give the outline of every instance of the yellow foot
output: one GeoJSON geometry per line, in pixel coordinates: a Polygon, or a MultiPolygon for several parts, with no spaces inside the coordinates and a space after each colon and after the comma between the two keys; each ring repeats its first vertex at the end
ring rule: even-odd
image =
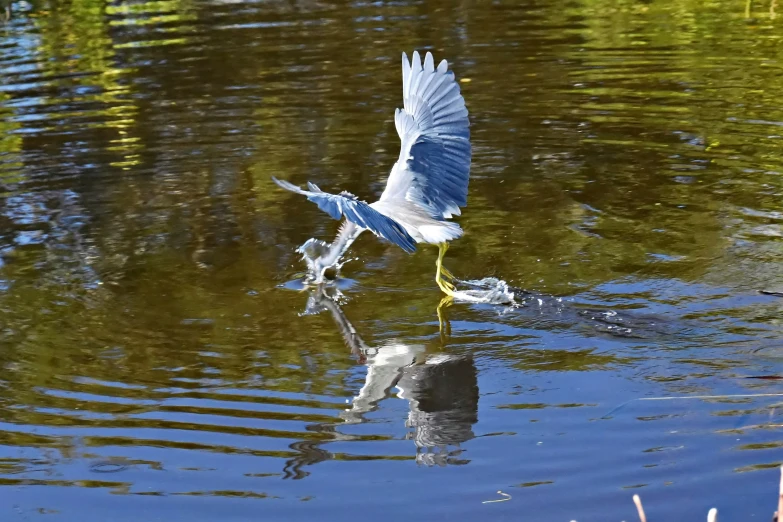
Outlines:
{"type": "Polygon", "coordinates": [[[455,286],[451,283],[441,278],[436,278],[436,282],[441,290],[448,296],[455,297],[455,286]]]}

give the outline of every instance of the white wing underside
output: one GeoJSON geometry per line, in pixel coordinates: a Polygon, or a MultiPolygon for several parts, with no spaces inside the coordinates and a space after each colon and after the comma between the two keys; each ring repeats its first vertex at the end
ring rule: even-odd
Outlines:
{"type": "Polygon", "coordinates": [[[460,207],[467,205],[467,194],[471,157],[471,151],[468,112],[453,73],[448,70],[448,63],[444,59],[435,69],[432,55],[428,52],[422,65],[418,52],[414,52],[410,64],[406,55],[402,54],[404,108],[395,111],[395,125],[401,141],[400,155],[391,172],[380,201],[389,204],[401,199],[419,206],[433,219],[440,220],[460,214],[460,207]]]}

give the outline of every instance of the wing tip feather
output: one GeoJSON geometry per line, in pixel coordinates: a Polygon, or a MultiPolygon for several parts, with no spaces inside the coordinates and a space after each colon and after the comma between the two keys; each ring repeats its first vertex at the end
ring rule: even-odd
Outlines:
{"type": "Polygon", "coordinates": [[[431,52],[427,51],[424,62],[424,68],[426,72],[430,73],[434,72],[434,58],[431,52]]]}
{"type": "Polygon", "coordinates": [[[447,218],[460,214],[460,208],[466,205],[472,153],[470,142],[470,125],[469,114],[454,72],[449,70],[449,61],[443,58],[436,67],[433,52],[413,50],[411,61],[407,63],[407,54],[403,53],[404,59],[403,96],[405,109],[395,111],[395,124],[402,143],[402,148],[398,162],[413,178],[413,185],[406,190],[406,199],[413,198],[435,216],[440,215],[447,218]],[[420,199],[410,193],[412,189],[419,192],[420,199]],[[418,153],[412,152],[415,147],[418,153]]]}
{"type": "Polygon", "coordinates": [[[292,192],[301,193],[302,189],[298,186],[291,183],[285,180],[281,180],[275,177],[276,176],[271,176],[271,178],[275,184],[276,184],[281,188],[292,192]]]}

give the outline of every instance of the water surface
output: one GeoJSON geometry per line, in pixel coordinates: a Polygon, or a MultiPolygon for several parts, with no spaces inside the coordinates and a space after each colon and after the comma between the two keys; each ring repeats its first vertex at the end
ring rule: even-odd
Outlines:
{"type": "Polygon", "coordinates": [[[783,443],[780,412],[783,368],[782,300],[757,291],[783,289],[782,22],[773,3],[581,1],[492,2],[160,1],[123,2],[16,2],[0,34],[0,495],[11,520],[309,520],[369,516],[376,520],[629,520],[635,516],[631,495],[641,493],[651,517],[663,520],[697,520],[715,505],[727,520],[771,516],[783,443]],[[458,304],[438,310],[441,296],[433,280],[436,249],[424,247],[411,256],[366,234],[355,243],[336,296],[295,289],[304,268],[293,249],[312,236],[330,240],[339,225],[304,199],[276,188],[270,176],[376,199],[399,150],[392,111],[401,104],[400,53],[428,49],[453,64],[471,115],[474,156],[468,206],[459,221],[467,234],[449,249],[446,265],[461,278],[501,277],[520,290],[522,308],[458,304]]]}

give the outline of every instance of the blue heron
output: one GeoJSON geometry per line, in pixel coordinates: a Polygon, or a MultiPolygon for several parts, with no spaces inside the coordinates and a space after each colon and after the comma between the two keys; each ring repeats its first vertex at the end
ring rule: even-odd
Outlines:
{"type": "Polygon", "coordinates": [[[460,207],[466,207],[471,158],[471,150],[468,112],[453,73],[445,59],[435,68],[433,55],[427,51],[423,64],[418,52],[414,51],[410,62],[406,54],[402,53],[402,67],[404,108],[395,110],[395,126],[401,141],[400,154],[389,175],[385,189],[378,201],[369,204],[346,192],[332,194],[321,191],[316,185],[308,182],[308,191],[288,182],[272,178],[280,187],[305,196],[334,219],[339,220],[344,216],[345,220],[334,242],[330,244],[312,238],[299,248],[319,284],[323,280],[325,271],[338,263],[342,255],[362,231],[368,230],[411,253],[416,250],[416,242],[439,245],[436,281],[441,290],[449,296],[454,296],[453,275],[443,267],[443,259],[450,241],[461,237],[463,232],[459,224],[446,220],[460,214],[460,207]]]}

